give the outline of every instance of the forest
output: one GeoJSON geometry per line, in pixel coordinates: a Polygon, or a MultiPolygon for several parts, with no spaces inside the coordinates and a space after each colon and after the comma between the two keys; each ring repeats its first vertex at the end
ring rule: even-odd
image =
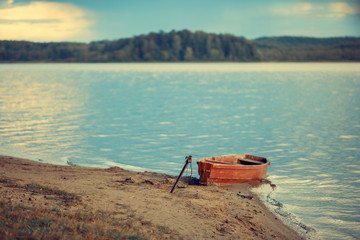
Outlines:
{"type": "Polygon", "coordinates": [[[252,40],[230,34],[219,34],[207,33],[200,31],[192,32],[188,30],[174,31],[166,33],[161,31],[157,33],[151,33],[112,41],[106,40],[87,43],[67,42],[50,42],[8,41],[0,41],[0,62],[125,62],[234,62],[299,61],[360,61],[360,37],[352,37],[322,38],[298,37],[265,37],[252,40]]]}

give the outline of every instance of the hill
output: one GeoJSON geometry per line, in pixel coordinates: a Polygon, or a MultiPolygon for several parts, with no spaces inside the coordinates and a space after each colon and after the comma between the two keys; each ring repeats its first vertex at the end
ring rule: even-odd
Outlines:
{"type": "Polygon", "coordinates": [[[152,33],[111,41],[106,40],[88,43],[57,42],[41,43],[25,41],[0,41],[0,62],[184,62],[210,62],[214,61],[219,62],[223,61],[234,62],[275,61],[360,61],[360,38],[351,37],[337,38],[278,37],[268,37],[251,40],[229,34],[215,34],[198,31],[194,32],[184,30],[178,31],[152,33]]]}

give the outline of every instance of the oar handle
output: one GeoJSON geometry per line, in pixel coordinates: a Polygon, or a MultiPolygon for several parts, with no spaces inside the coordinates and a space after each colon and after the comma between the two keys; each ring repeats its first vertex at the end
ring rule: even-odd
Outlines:
{"type": "Polygon", "coordinates": [[[191,155],[190,155],[186,157],[186,161],[184,166],[182,170],[175,183],[170,192],[171,193],[173,192],[177,184],[184,172],[188,164],[191,163],[192,157],[191,155]]]}

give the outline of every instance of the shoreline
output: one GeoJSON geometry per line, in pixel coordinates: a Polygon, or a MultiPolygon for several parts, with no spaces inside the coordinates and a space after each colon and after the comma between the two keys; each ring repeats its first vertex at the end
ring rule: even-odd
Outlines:
{"type": "Polygon", "coordinates": [[[191,181],[186,182],[179,182],[175,190],[171,195],[170,191],[177,177],[153,172],[134,172],[115,167],[105,169],[74,166],[53,165],[20,158],[0,155],[0,189],[1,215],[7,224],[0,234],[7,239],[13,238],[16,234],[20,234],[50,237],[46,232],[51,229],[52,234],[58,234],[62,240],[69,237],[76,238],[97,238],[101,232],[105,236],[115,236],[114,234],[136,235],[141,239],[279,239],[307,239],[279,219],[251,190],[252,186],[247,183],[234,185],[230,187],[202,186],[191,181]],[[39,214],[39,219],[52,219],[50,224],[38,226],[16,226],[10,222],[10,218],[2,215],[11,207],[15,206],[40,212],[46,212],[46,216],[39,214]],[[73,227],[62,229],[68,224],[73,227]],[[29,227],[38,231],[28,231],[29,227]],[[74,216],[80,216],[77,222],[74,216]],[[57,226],[54,222],[60,222],[57,226]]]}

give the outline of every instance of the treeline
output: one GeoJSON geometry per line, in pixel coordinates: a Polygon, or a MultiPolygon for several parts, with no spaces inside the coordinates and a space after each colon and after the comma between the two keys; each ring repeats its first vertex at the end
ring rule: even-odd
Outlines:
{"type": "Polygon", "coordinates": [[[51,62],[152,62],[156,61],[163,62],[192,61],[259,61],[260,59],[255,43],[244,38],[226,34],[222,35],[210,34],[198,31],[193,33],[184,29],[183,31],[173,31],[167,34],[163,32],[137,36],[130,38],[111,41],[102,41],[92,42],[88,44],[64,42],[65,43],[38,43],[23,41],[0,41],[0,61],[7,62],[28,62],[26,61],[51,62]]]}
{"type": "Polygon", "coordinates": [[[24,41],[0,41],[0,62],[180,62],[184,61],[195,62],[221,61],[242,62],[267,61],[360,61],[360,38],[326,38],[322,39],[316,38],[290,37],[268,38],[262,38],[251,40],[229,34],[211,34],[199,31],[195,32],[184,30],[177,31],[153,33],[112,41],[99,41],[88,43],[55,42],[39,43],[24,41]]]}
{"type": "Polygon", "coordinates": [[[298,37],[268,37],[256,39],[254,41],[261,53],[261,59],[264,61],[360,61],[360,38],[352,37],[322,38],[298,37]]]}

